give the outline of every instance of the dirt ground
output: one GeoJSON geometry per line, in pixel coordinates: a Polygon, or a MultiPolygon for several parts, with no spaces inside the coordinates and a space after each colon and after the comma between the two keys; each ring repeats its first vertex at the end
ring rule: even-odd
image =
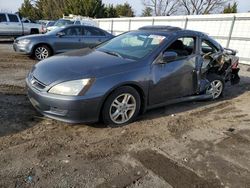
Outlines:
{"type": "Polygon", "coordinates": [[[227,87],[224,97],[217,101],[192,102],[173,105],[150,111],[138,118],[136,122],[124,127],[115,129],[107,128],[100,123],[87,125],[83,124],[75,125],[66,124],[43,117],[34,110],[26,96],[25,77],[28,71],[36,62],[27,57],[13,52],[11,43],[0,42],[0,187],[117,187],[140,188],[148,187],[177,188],[209,188],[226,187],[245,188],[250,187],[250,67],[241,65],[241,84],[227,87]]]}

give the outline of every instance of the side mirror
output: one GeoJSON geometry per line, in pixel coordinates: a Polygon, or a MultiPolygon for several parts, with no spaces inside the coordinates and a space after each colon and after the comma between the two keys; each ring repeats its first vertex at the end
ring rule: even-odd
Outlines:
{"type": "Polygon", "coordinates": [[[56,35],[59,37],[65,36],[65,33],[63,32],[58,32],[56,35]]]}
{"type": "Polygon", "coordinates": [[[173,61],[177,59],[178,55],[176,52],[172,51],[166,51],[168,52],[164,52],[162,58],[163,56],[163,62],[165,63],[173,61]]]}

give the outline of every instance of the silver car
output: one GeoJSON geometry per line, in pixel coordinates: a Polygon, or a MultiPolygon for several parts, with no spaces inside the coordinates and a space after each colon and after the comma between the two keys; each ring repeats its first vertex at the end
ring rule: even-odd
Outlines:
{"type": "Polygon", "coordinates": [[[65,26],[54,30],[45,34],[35,35],[31,35],[17,38],[13,43],[13,47],[16,52],[24,53],[33,57],[40,60],[47,58],[55,54],[77,49],[89,47],[93,47],[103,42],[113,38],[113,35],[99,28],[90,26],[76,25],[65,26]]]}

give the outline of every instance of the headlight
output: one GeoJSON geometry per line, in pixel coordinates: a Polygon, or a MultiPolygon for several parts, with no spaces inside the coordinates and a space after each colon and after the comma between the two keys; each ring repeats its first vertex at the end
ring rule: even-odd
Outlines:
{"type": "Polygon", "coordinates": [[[64,82],[56,85],[51,88],[48,92],[50,93],[62,95],[75,96],[76,96],[83,90],[85,86],[89,84],[91,79],[83,79],[79,80],[76,80],[64,82]]]}
{"type": "Polygon", "coordinates": [[[24,40],[20,40],[19,39],[18,44],[23,45],[25,45],[29,43],[31,41],[27,39],[22,39],[24,40]]]}

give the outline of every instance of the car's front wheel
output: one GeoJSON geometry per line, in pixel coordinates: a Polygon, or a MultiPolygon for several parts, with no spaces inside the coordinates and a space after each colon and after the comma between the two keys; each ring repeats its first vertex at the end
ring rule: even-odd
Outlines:
{"type": "Polygon", "coordinates": [[[210,85],[208,88],[207,87],[206,94],[212,95],[212,96],[214,100],[217,99],[223,95],[224,88],[225,84],[224,79],[220,76],[216,74],[209,74],[207,77],[208,81],[209,79],[210,85]]]}
{"type": "Polygon", "coordinates": [[[102,116],[104,123],[110,126],[111,127],[118,127],[122,126],[131,122],[135,119],[139,112],[141,104],[141,101],[140,96],[137,91],[133,88],[128,86],[124,86],[114,91],[107,99],[104,104],[102,112],[102,116]]]}
{"type": "Polygon", "coordinates": [[[42,60],[47,58],[51,56],[52,54],[51,49],[46,45],[39,45],[35,47],[33,54],[35,58],[35,59],[40,60],[42,60]]]}

